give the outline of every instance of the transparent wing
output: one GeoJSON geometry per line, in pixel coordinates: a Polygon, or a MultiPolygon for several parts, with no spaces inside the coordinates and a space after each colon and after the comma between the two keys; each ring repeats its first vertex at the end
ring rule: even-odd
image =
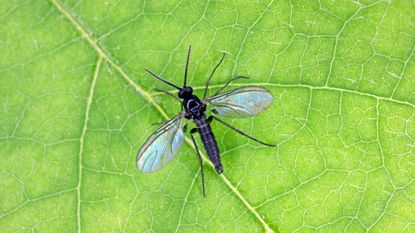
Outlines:
{"type": "Polygon", "coordinates": [[[256,115],[269,107],[272,103],[273,97],[270,91],[266,89],[261,87],[251,86],[244,86],[206,99],[204,102],[211,104],[218,113],[220,115],[227,117],[232,117],[236,118],[249,117],[256,115]]]}
{"type": "Polygon", "coordinates": [[[176,155],[180,148],[184,140],[183,125],[184,114],[181,112],[173,118],[165,123],[149,137],[142,147],[138,153],[136,160],[137,165],[138,169],[144,172],[154,172],[162,168],[168,164],[176,155]]]}

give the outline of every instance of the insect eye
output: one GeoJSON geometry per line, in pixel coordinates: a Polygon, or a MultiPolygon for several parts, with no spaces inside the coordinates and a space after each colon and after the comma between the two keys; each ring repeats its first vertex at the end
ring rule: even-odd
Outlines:
{"type": "Polygon", "coordinates": [[[184,87],[181,89],[180,90],[178,94],[179,98],[186,98],[191,96],[193,91],[194,90],[190,87],[184,87]]]}
{"type": "Polygon", "coordinates": [[[192,94],[193,90],[192,87],[185,87],[185,92],[189,92],[187,93],[192,94]]]}

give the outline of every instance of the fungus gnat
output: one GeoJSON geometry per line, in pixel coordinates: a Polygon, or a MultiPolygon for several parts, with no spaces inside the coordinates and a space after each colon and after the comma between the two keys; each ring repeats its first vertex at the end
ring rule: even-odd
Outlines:
{"type": "Polygon", "coordinates": [[[214,166],[217,174],[221,174],[223,170],[220,159],[220,155],[218,146],[211,128],[210,123],[215,120],[240,134],[266,146],[274,147],[274,145],[263,142],[248,135],[215,116],[211,115],[207,119],[205,114],[207,105],[211,105],[214,108],[210,112],[224,117],[239,118],[254,116],[266,109],[271,105],[273,97],[271,93],[265,88],[254,86],[244,86],[229,91],[223,92],[230,83],[238,79],[248,77],[236,77],[231,79],[212,96],[206,98],[209,82],[216,70],[224,60],[225,53],[219,62],[215,67],[207,80],[202,100],[193,94],[193,88],[186,85],[191,46],[189,46],[186,62],[183,87],[181,88],[146,69],[145,70],[155,78],[178,90],[178,98],[169,92],[163,90],[159,90],[172,96],[180,102],[182,111],[174,117],[166,122],[149,137],[139,151],[136,160],[138,169],[146,173],[154,172],[166,166],[177,154],[183,142],[187,127],[184,123],[184,118],[194,122],[197,127],[190,130],[190,134],[198,155],[201,169],[203,194],[205,195],[204,176],[202,160],[194,135],[198,132],[206,152],[214,166]]]}

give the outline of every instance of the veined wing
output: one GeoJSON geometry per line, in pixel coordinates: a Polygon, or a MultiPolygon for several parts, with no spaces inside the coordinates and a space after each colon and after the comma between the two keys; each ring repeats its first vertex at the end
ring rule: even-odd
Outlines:
{"type": "Polygon", "coordinates": [[[237,88],[224,93],[206,99],[204,102],[212,105],[219,115],[227,117],[232,117],[236,118],[249,117],[256,115],[269,107],[272,103],[273,97],[270,91],[266,89],[261,87],[251,86],[245,86],[243,87],[237,88]]]}
{"type": "Polygon", "coordinates": [[[137,166],[139,170],[146,173],[150,172],[154,172],[162,168],[168,164],[176,155],[180,148],[184,140],[183,123],[184,116],[183,111],[173,118],[165,123],[149,137],[142,147],[138,153],[136,160],[137,166]]]}

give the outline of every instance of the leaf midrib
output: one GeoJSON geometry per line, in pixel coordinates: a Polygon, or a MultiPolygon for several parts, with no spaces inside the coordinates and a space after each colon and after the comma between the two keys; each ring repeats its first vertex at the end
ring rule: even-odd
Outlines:
{"type": "MultiPolygon", "coordinates": [[[[116,62],[112,60],[108,53],[100,46],[96,39],[93,38],[81,24],[81,23],[76,20],[69,11],[68,11],[59,3],[55,0],[50,0],[50,1],[57,11],[70,21],[70,22],[80,34],[81,34],[82,38],[86,39],[93,48],[98,54],[100,59],[105,60],[121,74],[121,76],[141,94],[147,102],[157,108],[157,109],[162,115],[166,119],[170,118],[164,110],[160,105],[156,103],[151,94],[143,89],[140,85],[136,84],[124,70],[116,62]]],[[[257,219],[263,226],[266,232],[274,232],[274,231],[256,210],[245,198],[239,191],[230,181],[224,174],[219,175],[223,181],[240,200],[245,206],[257,219]]],[[[206,162],[214,169],[214,165],[209,161],[204,153],[200,153],[206,162]]],[[[185,139],[188,144],[195,150],[190,138],[186,137],[185,139]]],[[[80,222],[80,209],[79,203],[77,209],[78,214],[77,218],[78,218],[80,222]]],[[[80,196],[78,193],[78,198],[77,202],[80,203],[80,196]]],[[[78,222],[79,226],[78,230],[80,233],[80,223],[78,222]]],[[[84,126],[88,123],[86,118],[84,126]]],[[[80,157],[81,159],[82,150],[80,150],[80,157]]],[[[88,105],[85,111],[89,111],[88,105]]],[[[83,142],[81,139],[81,148],[83,142]]],[[[78,185],[80,187],[80,181],[78,185]]],[[[88,116],[88,113],[85,114],[88,116]]]]}

